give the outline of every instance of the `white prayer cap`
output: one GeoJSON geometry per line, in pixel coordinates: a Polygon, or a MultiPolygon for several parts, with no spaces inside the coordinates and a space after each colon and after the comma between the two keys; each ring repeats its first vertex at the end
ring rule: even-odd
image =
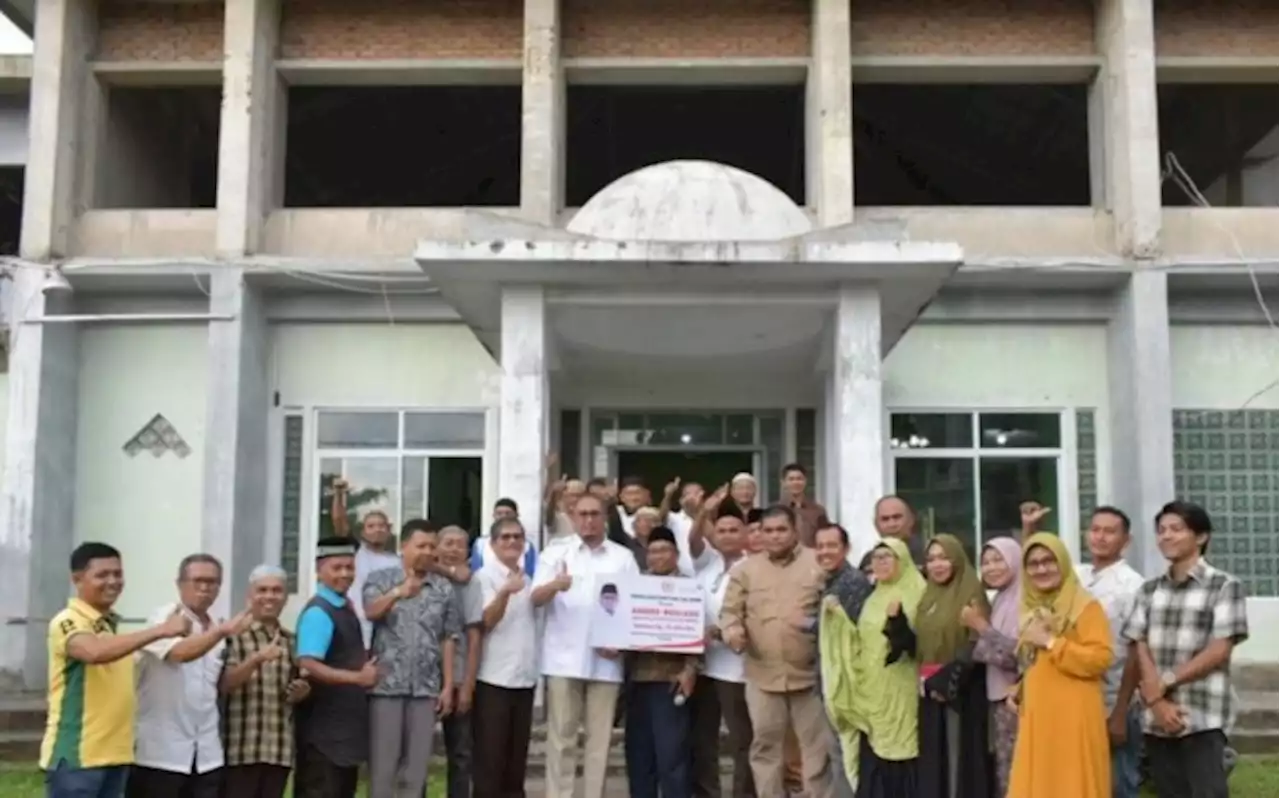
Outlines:
{"type": "Polygon", "coordinates": [[[750,483],[755,485],[757,481],[752,474],[745,472],[740,472],[733,477],[730,484],[750,483]]]}
{"type": "Polygon", "coordinates": [[[277,566],[268,564],[263,564],[254,568],[249,575],[249,584],[253,585],[265,579],[278,579],[287,582],[287,574],[283,569],[277,566]]]}

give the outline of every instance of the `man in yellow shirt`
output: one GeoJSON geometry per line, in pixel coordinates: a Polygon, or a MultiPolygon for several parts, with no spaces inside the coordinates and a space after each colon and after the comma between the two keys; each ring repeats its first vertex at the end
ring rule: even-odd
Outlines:
{"type": "Polygon", "coordinates": [[[49,679],[47,723],[39,764],[46,774],[47,798],[119,798],[124,789],[128,767],[133,761],[135,695],[132,653],[157,640],[187,635],[191,621],[176,613],[157,626],[126,634],[117,634],[118,617],[111,610],[125,585],[120,552],[107,544],[87,542],[74,549],[69,563],[76,596],[51,620],[48,631],[49,679]]]}

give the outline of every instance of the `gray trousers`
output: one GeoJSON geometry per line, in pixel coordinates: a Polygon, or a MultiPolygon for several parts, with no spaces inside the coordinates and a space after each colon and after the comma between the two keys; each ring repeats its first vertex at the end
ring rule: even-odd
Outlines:
{"type": "Polygon", "coordinates": [[[369,703],[370,710],[369,798],[423,798],[432,751],[436,721],[436,699],[372,696],[369,703]]]}

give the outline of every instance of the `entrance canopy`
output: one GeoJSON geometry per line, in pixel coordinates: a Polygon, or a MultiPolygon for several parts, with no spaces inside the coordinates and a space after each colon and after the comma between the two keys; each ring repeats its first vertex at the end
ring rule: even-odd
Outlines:
{"type": "Polygon", "coordinates": [[[887,353],[960,264],[962,250],[955,244],[858,239],[853,227],[814,232],[810,217],[777,188],[757,177],[727,165],[681,160],[643,168],[608,185],[579,210],[564,230],[498,219],[491,230],[472,230],[472,241],[422,243],[415,254],[420,265],[492,353],[501,357],[501,296],[504,287],[539,286],[545,290],[552,345],[559,368],[627,357],[636,361],[705,358],[789,359],[804,351],[819,353],[841,285],[875,288],[880,298],[881,354],[887,353]]]}
{"type": "MultiPolygon", "coordinates": [[[[605,367],[683,372],[749,369],[772,379],[804,377],[823,384],[821,408],[826,442],[821,497],[853,531],[856,515],[868,519],[885,483],[881,361],[962,262],[957,244],[868,239],[852,226],[815,231],[808,215],[773,185],[733,167],[694,160],[656,164],[620,178],[593,197],[562,230],[494,217],[460,242],[422,241],[415,256],[419,264],[503,367],[498,490],[527,507],[538,507],[542,494],[542,458],[548,447],[549,372],[572,372],[575,379],[590,379],[590,371],[605,367]]],[[[854,550],[870,546],[871,537],[862,535],[854,550]]]]}

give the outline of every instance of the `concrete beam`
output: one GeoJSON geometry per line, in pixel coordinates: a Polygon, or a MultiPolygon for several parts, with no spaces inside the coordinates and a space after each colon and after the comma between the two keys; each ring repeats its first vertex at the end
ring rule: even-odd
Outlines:
{"type": "Polygon", "coordinates": [[[524,0],[524,64],[522,86],[521,209],[527,219],[553,227],[564,203],[565,177],[565,80],[561,56],[561,13],[559,0],[524,0]]]}
{"type": "Polygon", "coordinates": [[[386,59],[354,61],[347,59],[281,59],[274,62],[277,72],[289,85],[344,86],[459,86],[521,85],[522,65],[519,60],[457,59],[386,59]]]}
{"type": "Polygon", "coordinates": [[[227,0],[225,7],[224,39],[223,98],[219,143],[216,251],[223,257],[239,257],[259,250],[267,211],[283,203],[284,126],[282,119],[286,105],[283,85],[276,76],[274,62],[280,15],[280,0],[227,0]]]}
{"type": "Polygon", "coordinates": [[[1099,70],[1103,60],[1097,56],[1034,56],[1018,57],[996,56],[895,56],[858,54],[852,57],[852,78],[855,83],[948,84],[1077,84],[1091,80],[1099,70]]]}
{"type": "Polygon", "coordinates": [[[845,0],[812,0],[811,59],[806,88],[805,130],[807,139],[806,176],[807,205],[815,210],[818,229],[851,224],[854,216],[854,155],[851,62],[850,3],[845,0]]]}
{"type": "Polygon", "coordinates": [[[74,500],[78,385],[78,332],[74,325],[27,324],[24,320],[67,311],[71,301],[69,295],[43,292],[45,273],[37,268],[14,269],[12,282],[6,287],[9,397],[0,510],[0,619],[30,619],[25,625],[0,625],[0,682],[19,683],[28,690],[46,685],[47,657],[45,641],[48,620],[65,605],[70,591],[68,563],[74,544],[74,500]]]}
{"type": "Polygon", "coordinates": [[[268,417],[270,398],[268,327],[259,290],[247,281],[244,272],[227,270],[211,276],[209,313],[224,314],[229,318],[208,322],[208,385],[202,540],[202,549],[220,558],[226,570],[225,588],[219,598],[218,614],[228,615],[253,567],[268,560],[263,531],[267,522],[268,417]]]}
{"type": "Polygon", "coordinates": [[[804,83],[809,69],[809,58],[744,58],[710,59],[579,57],[562,60],[567,82],[576,85],[747,86],[780,85],[799,85],[804,83]]]}
{"type": "Polygon", "coordinates": [[[45,262],[68,255],[69,235],[75,213],[80,144],[91,137],[83,115],[88,72],[86,57],[94,43],[96,22],[94,4],[80,0],[43,0],[36,23],[31,85],[30,140],[25,182],[20,252],[23,258],[45,262]]]}

